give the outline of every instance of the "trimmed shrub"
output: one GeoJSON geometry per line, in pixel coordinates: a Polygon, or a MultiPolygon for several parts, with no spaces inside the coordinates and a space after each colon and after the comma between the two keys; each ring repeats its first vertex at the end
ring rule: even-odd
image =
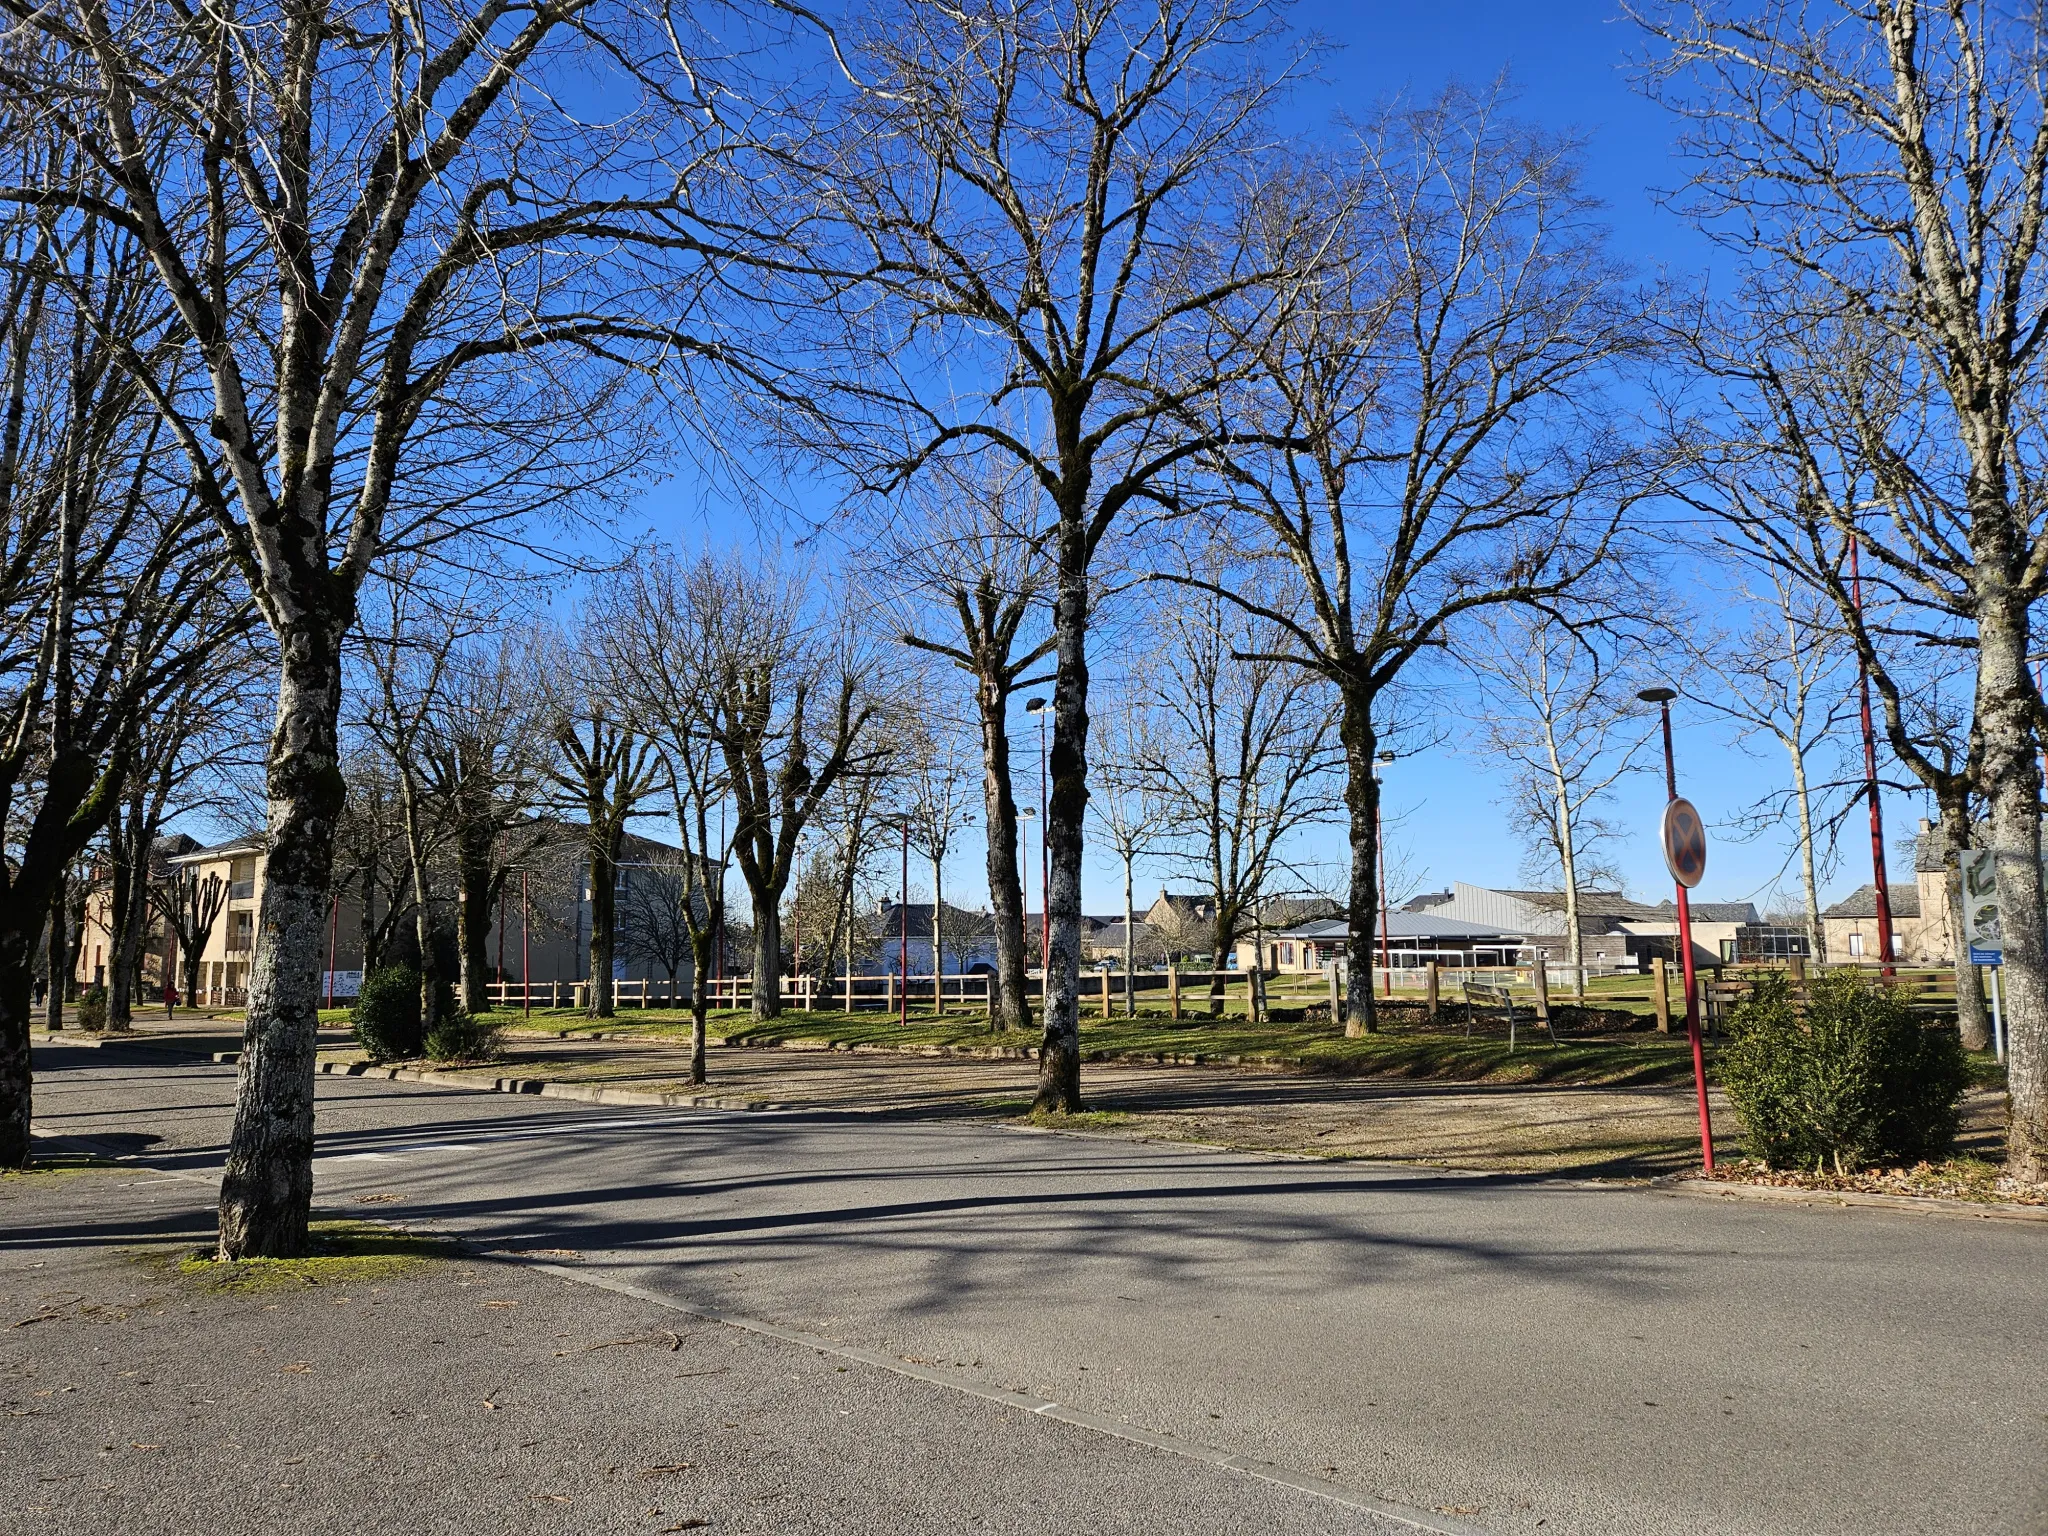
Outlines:
{"type": "Polygon", "coordinates": [[[1763,977],[1730,1018],[1732,1040],[1719,1056],[1719,1076],[1744,1123],[1750,1151],[1772,1167],[1826,1169],[1845,1174],[1874,1162],[1912,1164],[1938,1156],[1949,1148],[1958,1129],[1960,1100],[1969,1080],[1966,1058],[1954,1027],[1923,1025],[1899,991],[1845,969],[1819,973],[1810,983],[1806,1010],[1798,1013],[1784,977],[1763,977]]]}
{"type": "Polygon", "coordinates": [[[498,1056],[502,1047],[502,1030],[482,1017],[450,1007],[442,1011],[435,1025],[426,1035],[425,1050],[427,1056],[437,1061],[482,1061],[498,1056]]]}
{"type": "Polygon", "coordinates": [[[76,1009],[79,1029],[90,1032],[104,1032],[107,1026],[108,1010],[108,995],[105,987],[97,984],[88,987],[81,993],[76,1009]]]}
{"type": "Polygon", "coordinates": [[[401,1059],[419,1056],[421,1048],[420,972],[409,966],[389,966],[376,969],[365,976],[350,1016],[356,1043],[375,1060],[401,1059]]]}

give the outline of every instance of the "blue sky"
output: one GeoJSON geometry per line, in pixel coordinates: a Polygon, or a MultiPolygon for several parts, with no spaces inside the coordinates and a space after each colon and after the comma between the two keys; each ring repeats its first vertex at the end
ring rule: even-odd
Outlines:
{"type": "MultiPolygon", "coordinates": [[[[1481,85],[1506,71],[1516,91],[1519,115],[1585,135],[1589,182],[1607,205],[1617,253],[1640,268],[1703,276],[1730,260],[1658,203],[1655,192],[1681,182],[1684,168],[1672,156],[1673,121],[1631,89],[1626,68],[1638,39],[1608,0],[1468,0],[1436,6],[1341,4],[1303,3],[1297,21],[1338,45],[1316,83],[1300,92],[1288,126],[1313,131],[1339,112],[1363,113],[1393,93],[1432,94],[1450,79],[1481,85]]],[[[1522,851],[1507,829],[1504,777],[1466,742],[1454,718],[1444,745],[1393,765],[1386,774],[1390,839],[1413,872],[1435,888],[1456,880],[1495,885],[1522,885],[1522,851]]],[[[1697,802],[1710,827],[1730,820],[1788,778],[1782,752],[1744,751],[1725,728],[1680,707],[1676,719],[1680,790],[1697,802]]],[[[1629,835],[1611,852],[1631,892],[1652,901],[1671,895],[1654,831],[1664,802],[1661,775],[1645,773],[1619,786],[1609,814],[1629,835]]],[[[1773,884],[1793,896],[1796,878],[1784,866],[1791,839],[1787,828],[1741,843],[1726,835],[1713,839],[1703,899],[1762,901],[1773,884]]],[[[687,546],[739,537],[735,529],[705,526],[698,490],[687,474],[650,493],[642,509],[648,523],[687,546]]],[[[1840,867],[1824,888],[1824,901],[1869,879],[1868,841],[1860,815],[1844,832],[1840,867]]],[[[972,906],[982,899],[982,848],[970,833],[948,868],[948,894],[972,906]]],[[[1924,812],[1918,795],[1891,795],[1885,804],[1893,877],[1911,879],[1897,842],[1924,812]]],[[[1120,871],[1093,858],[1083,900],[1090,911],[1110,911],[1120,904],[1120,871]]],[[[1341,829],[1311,834],[1301,855],[1333,869],[1342,867],[1341,829]]],[[[1164,870],[1140,871],[1140,904],[1165,882],[1164,870]]],[[[1019,766],[1037,755],[1019,714],[1019,766]]],[[[1680,579],[1693,553],[1681,546],[1669,552],[1680,579]]],[[[1035,788],[1019,783],[1020,799],[1035,799],[1035,788]]]]}

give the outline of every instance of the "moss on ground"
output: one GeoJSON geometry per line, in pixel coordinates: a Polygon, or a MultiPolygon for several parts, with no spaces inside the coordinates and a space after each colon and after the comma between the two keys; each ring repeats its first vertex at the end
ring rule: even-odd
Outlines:
{"type": "Polygon", "coordinates": [[[138,1172],[143,1170],[132,1166],[120,1164],[109,1158],[92,1153],[37,1153],[27,1168],[0,1170],[0,1180],[28,1180],[52,1178],[83,1174],[138,1172]]]}
{"type": "Polygon", "coordinates": [[[387,1281],[453,1255],[449,1243],[364,1221],[331,1220],[312,1223],[309,1255],[293,1259],[256,1259],[222,1262],[210,1250],[152,1251],[138,1255],[144,1262],[174,1275],[201,1290],[211,1293],[249,1295],[314,1287],[364,1285],[387,1281]]]}

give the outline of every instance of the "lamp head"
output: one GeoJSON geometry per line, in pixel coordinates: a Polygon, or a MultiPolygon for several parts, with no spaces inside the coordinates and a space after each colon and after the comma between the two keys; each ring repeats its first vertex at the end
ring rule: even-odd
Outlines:
{"type": "Polygon", "coordinates": [[[1034,807],[1026,806],[1018,807],[1018,815],[1024,819],[1035,819],[1037,812],[1034,807]]]}
{"type": "Polygon", "coordinates": [[[1026,700],[1026,713],[1037,714],[1041,713],[1047,708],[1047,700],[1041,697],[1026,700]]]}
{"type": "Polygon", "coordinates": [[[1637,697],[1642,701],[1661,705],[1678,697],[1676,691],[1668,687],[1655,686],[1638,691],[1637,697]]]}

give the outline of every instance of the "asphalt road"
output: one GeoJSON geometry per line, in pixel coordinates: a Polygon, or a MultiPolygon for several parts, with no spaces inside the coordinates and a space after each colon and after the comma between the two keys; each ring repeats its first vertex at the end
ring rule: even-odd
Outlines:
{"type": "MultiPolygon", "coordinates": [[[[2048,1231],[2027,1225],[1728,1202],[1549,1181],[1276,1159],[960,1124],[833,1116],[586,1109],[411,1085],[322,1079],[320,1201],[552,1260],[587,1282],[740,1316],[984,1393],[1017,1392],[1091,1423],[1128,1428],[1298,1473],[1444,1529],[1722,1533],[2048,1532],[2048,1392],[2038,1331],[2048,1297],[2048,1231]]],[[[232,1095],[232,1071],[55,1048],[38,1052],[38,1130],[97,1139],[198,1178],[217,1167],[232,1095]]],[[[1184,1461],[1163,1478],[1234,1477],[1276,1503],[1269,1528],[1292,1528],[1303,1494],[1184,1461]]],[[[1129,1530],[1225,1529],[1168,1499],[1129,1530]]],[[[88,1221],[8,1238],[47,1246],[100,1241],[88,1221]]],[[[1041,1529],[1091,1528],[1049,1504],[1041,1529]]]]}

